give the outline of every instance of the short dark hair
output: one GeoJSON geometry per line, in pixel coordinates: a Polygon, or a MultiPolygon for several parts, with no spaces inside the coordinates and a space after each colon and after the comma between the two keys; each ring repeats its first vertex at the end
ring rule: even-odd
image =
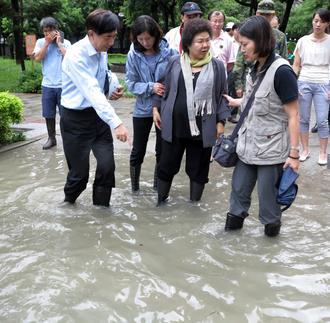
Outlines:
{"type": "Polygon", "coordinates": [[[221,14],[223,16],[224,20],[225,23],[226,18],[225,13],[221,10],[211,10],[213,11],[209,12],[208,16],[208,20],[210,20],[213,15],[219,16],[221,14]]]}
{"type": "Polygon", "coordinates": [[[144,52],[146,49],[139,43],[137,39],[138,35],[142,34],[142,33],[146,32],[151,36],[155,38],[155,42],[153,46],[154,51],[158,51],[159,49],[159,43],[161,39],[163,34],[162,30],[157,22],[151,17],[147,15],[143,15],[136,18],[136,19],[131,27],[132,42],[133,42],[135,50],[136,50],[140,52],[144,52]]]}
{"type": "Polygon", "coordinates": [[[319,15],[319,16],[323,23],[324,22],[329,23],[330,21],[330,10],[323,8],[319,8],[321,9],[317,9],[313,15],[312,19],[313,17],[313,20],[315,16],[318,15],[319,15]]]}
{"type": "Polygon", "coordinates": [[[255,45],[255,53],[260,57],[265,57],[269,55],[273,51],[275,47],[275,40],[271,26],[269,22],[265,17],[261,16],[253,16],[246,19],[242,24],[239,29],[240,35],[254,41],[255,45]]]}
{"type": "Polygon", "coordinates": [[[182,35],[182,48],[184,52],[188,52],[189,51],[188,47],[192,44],[193,40],[197,33],[198,34],[203,32],[207,32],[212,38],[212,29],[210,24],[207,20],[200,18],[196,18],[191,20],[190,20],[186,23],[185,23],[182,35]]]}
{"type": "Polygon", "coordinates": [[[45,27],[46,28],[58,29],[58,23],[56,19],[52,17],[44,17],[46,18],[42,18],[42,20],[40,22],[40,28],[42,31],[45,27]]]}
{"type": "Polygon", "coordinates": [[[96,9],[90,13],[86,19],[86,23],[85,23],[87,30],[92,30],[98,35],[110,32],[114,32],[118,29],[120,25],[118,17],[115,14],[108,10],[100,9],[96,9]]]}

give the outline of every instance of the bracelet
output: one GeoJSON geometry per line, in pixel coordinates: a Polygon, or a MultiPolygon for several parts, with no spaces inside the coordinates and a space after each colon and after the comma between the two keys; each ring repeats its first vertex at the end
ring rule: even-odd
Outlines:
{"type": "Polygon", "coordinates": [[[292,146],[291,145],[290,150],[294,150],[298,152],[300,151],[300,150],[299,146],[292,146]]]}
{"type": "Polygon", "coordinates": [[[290,156],[291,155],[287,156],[292,159],[299,160],[300,158],[300,156],[296,157],[290,156]]]}

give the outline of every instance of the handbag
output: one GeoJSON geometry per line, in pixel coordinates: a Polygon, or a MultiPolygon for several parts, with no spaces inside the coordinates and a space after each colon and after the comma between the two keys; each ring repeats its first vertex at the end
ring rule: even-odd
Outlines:
{"type": "Polygon", "coordinates": [[[261,83],[266,72],[261,74],[256,85],[255,86],[242,113],[241,112],[240,118],[233,131],[232,134],[227,136],[223,135],[217,139],[215,144],[213,148],[212,155],[213,159],[219,163],[223,167],[227,168],[235,166],[238,160],[238,156],[236,152],[236,148],[238,139],[238,132],[246,117],[252,105],[253,99],[254,101],[255,94],[259,87],[261,83]]]}

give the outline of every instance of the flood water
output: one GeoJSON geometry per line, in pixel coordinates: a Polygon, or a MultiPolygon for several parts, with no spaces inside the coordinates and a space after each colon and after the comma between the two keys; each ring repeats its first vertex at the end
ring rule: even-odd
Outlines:
{"type": "Polygon", "coordinates": [[[223,231],[229,196],[231,170],[224,170],[212,162],[210,179],[201,202],[194,204],[188,202],[189,191],[188,180],[183,170],[175,178],[168,205],[156,209],[156,195],[152,188],[153,156],[149,151],[143,164],[140,195],[135,196],[131,194],[128,165],[128,150],[119,149],[116,154],[116,183],[109,209],[91,206],[92,182],[95,165],[92,158],[90,183],[75,205],[62,205],[63,190],[67,169],[61,144],[51,151],[42,151],[40,141],[0,155],[0,322],[309,322],[330,322],[330,170],[322,169],[310,160],[303,165],[299,182],[299,194],[294,205],[284,214],[281,235],[275,239],[263,236],[263,228],[257,217],[258,210],[255,196],[250,215],[241,232],[227,233],[223,231]]]}

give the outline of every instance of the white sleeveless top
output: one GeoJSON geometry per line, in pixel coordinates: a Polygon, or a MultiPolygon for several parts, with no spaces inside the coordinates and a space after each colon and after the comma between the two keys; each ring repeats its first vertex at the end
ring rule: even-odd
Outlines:
{"type": "Polygon", "coordinates": [[[330,35],[326,35],[323,41],[319,42],[316,42],[311,39],[311,35],[306,35],[299,39],[296,46],[294,54],[298,50],[299,55],[301,59],[301,68],[299,76],[299,80],[313,83],[317,83],[328,84],[329,82],[330,53],[330,35]]]}

